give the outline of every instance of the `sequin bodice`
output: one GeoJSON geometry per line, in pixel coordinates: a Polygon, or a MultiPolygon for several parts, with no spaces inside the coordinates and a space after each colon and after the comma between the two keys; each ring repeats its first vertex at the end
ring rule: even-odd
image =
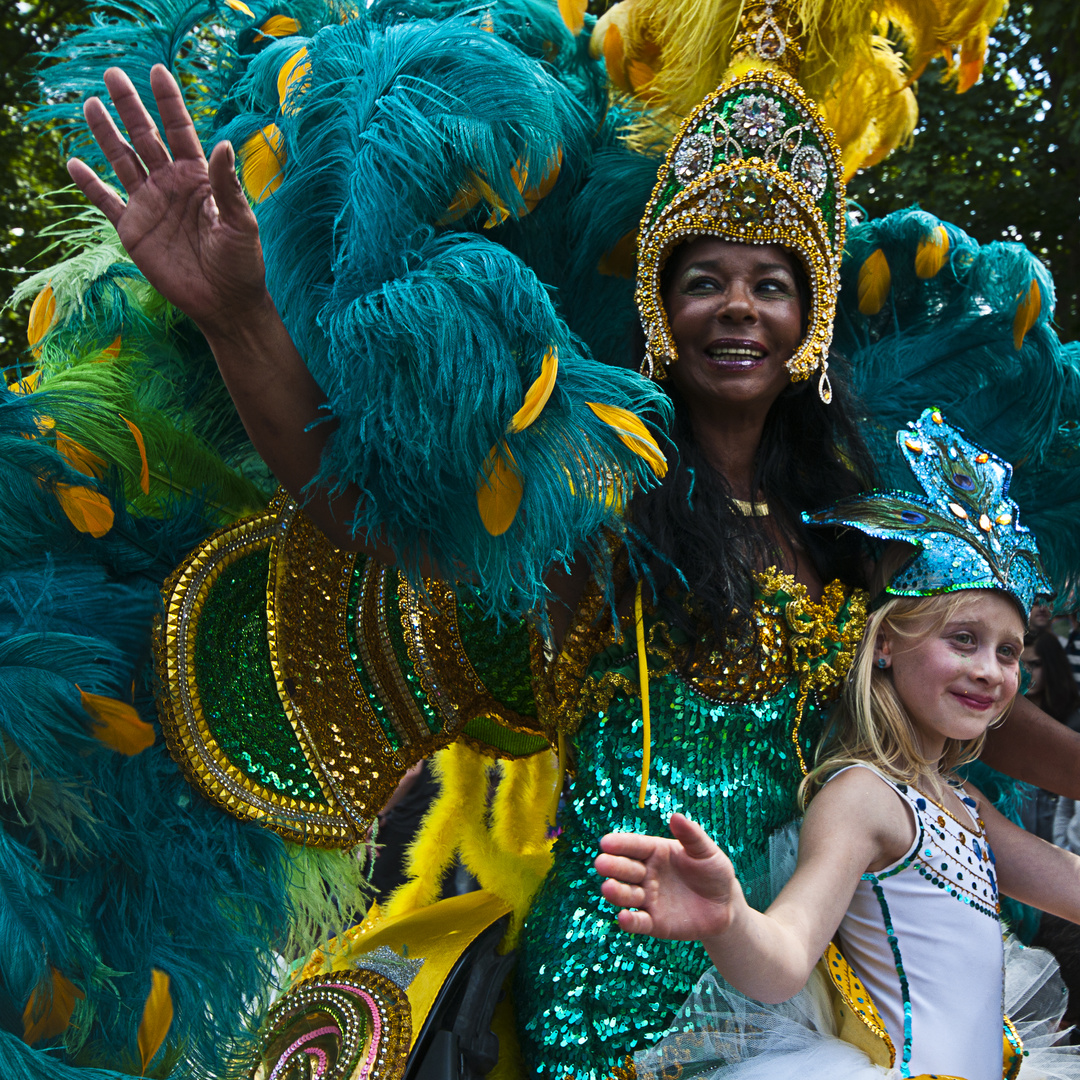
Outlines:
{"type": "MultiPolygon", "coordinates": [[[[600,836],[612,830],[665,834],[668,815],[677,810],[690,814],[727,849],[743,882],[767,881],[767,837],[797,814],[795,797],[805,757],[819,729],[821,706],[839,684],[863,629],[863,603],[833,583],[819,604],[808,600],[803,589],[773,573],[762,580],[769,591],[755,603],[756,647],[738,660],[699,650],[701,658],[686,675],[677,643],[660,622],[649,625],[652,766],[644,810],[636,806],[643,758],[641,703],[636,693],[636,651],[615,645],[594,659],[580,693],[599,708],[581,713],[575,739],[575,779],[561,813],[554,865],[535,901],[521,940],[515,990],[519,1034],[526,1061],[538,1076],[596,1080],[610,1076],[636,1047],[659,1036],[709,961],[696,943],[659,941],[620,933],[591,866],[600,836]]],[[[768,900],[751,884],[751,902],[768,900]]]]}

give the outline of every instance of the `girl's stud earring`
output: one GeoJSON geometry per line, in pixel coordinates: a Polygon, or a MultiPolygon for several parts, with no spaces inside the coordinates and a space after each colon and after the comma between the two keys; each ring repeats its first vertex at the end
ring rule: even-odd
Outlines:
{"type": "Polygon", "coordinates": [[[879,669],[886,669],[889,665],[888,659],[883,656],[876,659],[876,664],[879,669]]]}

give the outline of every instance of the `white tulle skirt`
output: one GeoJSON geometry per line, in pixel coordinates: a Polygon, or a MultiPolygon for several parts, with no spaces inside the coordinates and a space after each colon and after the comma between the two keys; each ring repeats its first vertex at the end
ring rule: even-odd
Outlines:
{"type": "MultiPolygon", "coordinates": [[[[777,1005],[762,1005],[737,992],[712,969],[699,981],[663,1040],[634,1057],[638,1080],[669,1080],[699,1077],[703,1080],[900,1080],[900,1070],[876,1066],[863,1051],[838,1039],[825,977],[816,970],[805,988],[793,1000],[777,1005]]],[[[1005,1008],[1022,1038],[1025,1052],[1018,1080],[1080,1080],[1080,1048],[1060,1044],[1067,1033],[1060,1024],[1068,1000],[1052,954],[1009,940],[1005,950],[1005,1008]]]]}

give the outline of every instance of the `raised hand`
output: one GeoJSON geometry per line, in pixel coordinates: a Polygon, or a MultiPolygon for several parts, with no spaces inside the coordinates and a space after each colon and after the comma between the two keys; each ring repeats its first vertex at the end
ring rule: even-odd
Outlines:
{"type": "Polygon", "coordinates": [[[700,826],[680,814],[673,814],[668,823],[673,839],[635,834],[608,834],[601,839],[601,854],[593,861],[597,871],[607,879],[601,885],[602,896],[621,909],[618,915],[619,926],[625,931],[678,940],[702,940],[720,934],[730,926],[736,905],[745,904],[731,861],[700,826]]]}
{"type": "Polygon", "coordinates": [[[127,252],[152,285],[200,326],[208,336],[228,336],[239,319],[256,318],[269,305],[258,227],[236,177],[234,151],[229,143],[218,143],[207,162],[176,81],[165,67],[157,64],[151,72],[151,85],[164,128],[164,141],[129,78],[117,67],[104,74],[107,87],[131,141],[126,140],[99,99],[89,98],[83,110],[94,137],[126,191],[127,203],[78,158],[68,162],[68,172],[90,202],[103,212],[116,229],[127,252]]]}

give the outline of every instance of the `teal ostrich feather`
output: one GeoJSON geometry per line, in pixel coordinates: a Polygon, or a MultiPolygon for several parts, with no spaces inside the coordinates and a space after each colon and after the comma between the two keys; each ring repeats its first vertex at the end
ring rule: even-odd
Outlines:
{"type": "Polygon", "coordinates": [[[849,230],[834,344],[844,358],[839,365],[868,420],[863,429],[887,486],[911,488],[911,477],[894,440],[894,432],[926,408],[936,407],[982,446],[1012,464],[1014,471],[1010,492],[1038,540],[1043,559],[1064,607],[1080,600],[1080,535],[1074,525],[1080,517],[1080,345],[1061,343],[1052,326],[1054,287],[1048,269],[1021,244],[979,244],[961,230],[916,208],[857,225],[849,230]],[[868,316],[859,310],[857,280],[866,257],[879,248],[887,258],[892,282],[881,311],[868,316]],[[948,253],[938,273],[920,278],[915,265],[920,243],[940,227],[949,238],[948,253]],[[1017,349],[1017,312],[1035,282],[1040,298],[1033,320],[1017,349]]]}

